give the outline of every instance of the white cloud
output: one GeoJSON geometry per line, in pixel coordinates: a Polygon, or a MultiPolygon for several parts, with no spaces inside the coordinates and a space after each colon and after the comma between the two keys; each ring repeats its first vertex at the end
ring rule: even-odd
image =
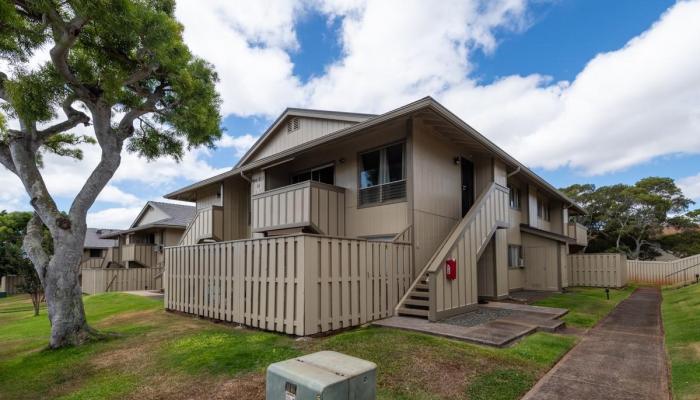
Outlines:
{"type": "Polygon", "coordinates": [[[247,150],[251,148],[258,139],[258,137],[255,137],[250,134],[246,134],[239,136],[234,136],[223,134],[221,140],[217,144],[217,148],[233,148],[235,157],[241,157],[245,154],[247,150]]]}
{"type": "Polygon", "coordinates": [[[677,181],[678,186],[681,188],[686,197],[693,199],[700,204],[700,173],[695,175],[682,178],[677,181]]]}
{"type": "Polygon", "coordinates": [[[98,197],[96,201],[106,203],[116,204],[124,206],[134,206],[143,203],[143,200],[135,195],[125,192],[117,187],[109,183],[102,191],[98,197]]]}
{"type": "Polygon", "coordinates": [[[137,207],[132,207],[110,208],[95,212],[88,213],[87,218],[87,225],[90,227],[109,228],[116,229],[124,229],[128,228],[141,210],[142,206],[137,207]]]}

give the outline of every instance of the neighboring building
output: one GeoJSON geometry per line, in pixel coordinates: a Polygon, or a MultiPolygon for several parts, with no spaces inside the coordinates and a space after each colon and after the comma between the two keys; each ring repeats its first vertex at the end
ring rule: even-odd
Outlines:
{"type": "Polygon", "coordinates": [[[119,231],[114,229],[87,228],[85,236],[83,255],[81,263],[81,268],[109,268],[114,260],[114,253],[118,250],[117,245],[117,241],[113,239],[105,239],[100,236],[119,231]]]}
{"type": "Polygon", "coordinates": [[[474,308],[479,299],[500,299],[519,289],[559,291],[568,285],[566,256],[569,250],[586,246],[586,228],[569,222],[569,217],[585,213],[578,205],[431,98],[425,98],[381,115],[373,115],[287,108],[232,170],[168,194],[166,198],[196,203],[197,214],[193,223],[166,261],[166,307],[294,334],[310,334],[355,325],[394,313],[439,319],[474,308]],[[229,306],[222,314],[202,312],[197,306],[210,301],[229,306]],[[203,265],[215,280],[204,282],[191,277],[203,265]],[[194,246],[201,242],[227,242],[194,246]],[[449,273],[450,266],[456,267],[456,274],[449,273]]]}
{"type": "Polygon", "coordinates": [[[177,245],[188,226],[192,221],[194,215],[195,207],[177,204],[149,201],[143,208],[129,228],[125,230],[113,231],[102,235],[101,239],[115,240],[118,247],[118,253],[115,257],[114,262],[123,268],[152,267],[163,268],[163,247],[177,245]]]}

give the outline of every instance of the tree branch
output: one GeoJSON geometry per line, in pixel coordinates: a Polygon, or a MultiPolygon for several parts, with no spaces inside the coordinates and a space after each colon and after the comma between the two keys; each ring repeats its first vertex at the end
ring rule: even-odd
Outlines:
{"type": "Polygon", "coordinates": [[[88,211],[101,192],[111,179],[121,163],[121,150],[123,141],[114,135],[110,138],[113,142],[108,144],[101,140],[102,153],[101,160],[90,175],[72,203],[69,213],[71,221],[84,221],[88,211]]]}
{"type": "Polygon", "coordinates": [[[32,262],[35,268],[41,282],[43,286],[46,273],[46,269],[50,259],[43,248],[43,225],[42,221],[37,213],[34,213],[27,225],[26,232],[23,242],[23,249],[26,253],[28,257],[32,262]]]}
{"type": "Polygon", "coordinates": [[[80,16],[76,16],[68,22],[64,21],[57,9],[51,8],[46,15],[54,37],[54,46],[50,51],[50,55],[53,63],[57,71],[75,92],[84,100],[93,98],[91,91],[77,79],[67,62],[69,51],[73,46],[77,40],[80,32],[82,28],[89,20],[80,16]]]}
{"type": "Polygon", "coordinates": [[[147,98],[145,102],[140,106],[132,109],[124,115],[117,128],[120,138],[125,139],[129,137],[133,134],[133,124],[135,120],[148,113],[156,111],[156,104],[164,96],[164,86],[162,85],[156,88],[147,98]]]}
{"type": "Polygon", "coordinates": [[[42,142],[46,139],[53,135],[67,131],[82,123],[86,126],[90,123],[90,118],[84,113],[73,108],[72,105],[77,99],[75,95],[69,95],[64,101],[62,105],[64,112],[68,118],[67,120],[44,129],[37,132],[37,136],[42,142]]]}

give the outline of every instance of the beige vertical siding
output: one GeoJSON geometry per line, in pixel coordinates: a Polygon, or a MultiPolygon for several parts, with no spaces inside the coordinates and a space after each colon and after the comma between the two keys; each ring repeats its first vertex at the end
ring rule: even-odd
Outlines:
{"type": "Polygon", "coordinates": [[[623,254],[599,253],[601,254],[572,254],[567,257],[567,261],[569,272],[569,286],[617,287],[622,287],[626,285],[628,280],[626,258],[623,254]]]}
{"type": "Polygon", "coordinates": [[[487,297],[497,297],[496,282],[495,255],[495,251],[494,238],[492,237],[485,249],[482,255],[477,262],[477,287],[478,296],[487,297]]]}
{"type": "Polygon", "coordinates": [[[664,262],[660,261],[651,261],[627,260],[627,267],[629,280],[634,282],[667,285],[671,285],[682,284],[696,280],[695,274],[700,274],[700,255],[695,255],[677,260],[664,262]]]}
{"type": "Polygon", "coordinates": [[[166,249],[166,308],[211,318],[239,323],[268,330],[298,335],[306,335],[354,326],[376,319],[392,315],[394,307],[411,283],[411,250],[409,244],[326,237],[311,235],[290,236],[174,247],[166,249]]]}
{"type": "Polygon", "coordinates": [[[523,270],[525,279],[524,284],[524,289],[557,291],[561,289],[560,277],[561,271],[565,262],[561,257],[559,242],[549,239],[525,233],[522,233],[522,249],[525,266],[523,270]]]}
{"type": "Polygon", "coordinates": [[[431,294],[431,302],[429,316],[430,320],[436,320],[464,310],[476,304],[478,299],[477,268],[477,261],[486,248],[492,236],[499,227],[504,228],[508,226],[508,189],[492,182],[491,188],[485,191],[462,221],[456,226],[427,265],[428,280],[431,294]],[[454,258],[458,262],[457,279],[450,281],[446,280],[443,267],[447,258],[454,258]]]}
{"type": "Polygon", "coordinates": [[[82,260],[80,266],[81,269],[86,268],[99,268],[102,266],[104,258],[87,258],[82,260]]]}
{"type": "Polygon", "coordinates": [[[98,268],[96,269],[87,269],[82,271],[82,282],[81,284],[83,292],[89,294],[94,294],[106,292],[141,290],[157,290],[162,289],[162,268],[98,268]]]}
{"type": "Polygon", "coordinates": [[[222,206],[222,200],[223,194],[220,192],[222,191],[221,184],[215,184],[204,188],[197,191],[196,196],[196,209],[198,210],[212,207],[213,206],[222,206]]]}
{"type": "Polygon", "coordinates": [[[135,226],[140,226],[155,222],[169,217],[168,215],[161,211],[151,206],[150,205],[141,217],[136,223],[135,226]]]}
{"type": "Polygon", "coordinates": [[[318,138],[333,132],[355,124],[354,122],[299,117],[300,123],[300,129],[288,133],[286,124],[282,124],[276,131],[272,133],[267,141],[250,159],[250,161],[255,161],[318,138]]]}
{"type": "Polygon", "coordinates": [[[228,179],[224,182],[223,205],[223,240],[235,240],[249,238],[251,234],[250,227],[250,204],[251,198],[250,183],[241,178],[228,179]]]}
{"type": "Polygon", "coordinates": [[[252,232],[262,232],[286,228],[311,226],[319,233],[334,236],[345,236],[345,196],[343,188],[312,181],[308,181],[268,191],[252,196],[252,232]]]}
{"type": "Polygon", "coordinates": [[[122,262],[135,262],[145,267],[156,267],[158,262],[157,257],[157,253],[154,249],[154,245],[150,244],[128,244],[121,247],[121,251],[120,258],[122,262]]]}
{"type": "Polygon", "coordinates": [[[180,240],[179,245],[183,245],[196,244],[203,240],[208,240],[221,241],[223,238],[223,207],[219,206],[211,206],[203,208],[198,208],[197,213],[186,229],[180,240]]]}

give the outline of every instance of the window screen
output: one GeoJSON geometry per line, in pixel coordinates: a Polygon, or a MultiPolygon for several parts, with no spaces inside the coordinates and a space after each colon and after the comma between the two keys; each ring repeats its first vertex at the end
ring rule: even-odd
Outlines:
{"type": "Polygon", "coordinates": [[[360,154],[359,173],[359,179],[360,189],[358,197],[358,201],[360,205],[378,204],[394,200],[400,200],[406,198],[405,161],[404,143],[399,143],[376,150],[360,154]]]}

